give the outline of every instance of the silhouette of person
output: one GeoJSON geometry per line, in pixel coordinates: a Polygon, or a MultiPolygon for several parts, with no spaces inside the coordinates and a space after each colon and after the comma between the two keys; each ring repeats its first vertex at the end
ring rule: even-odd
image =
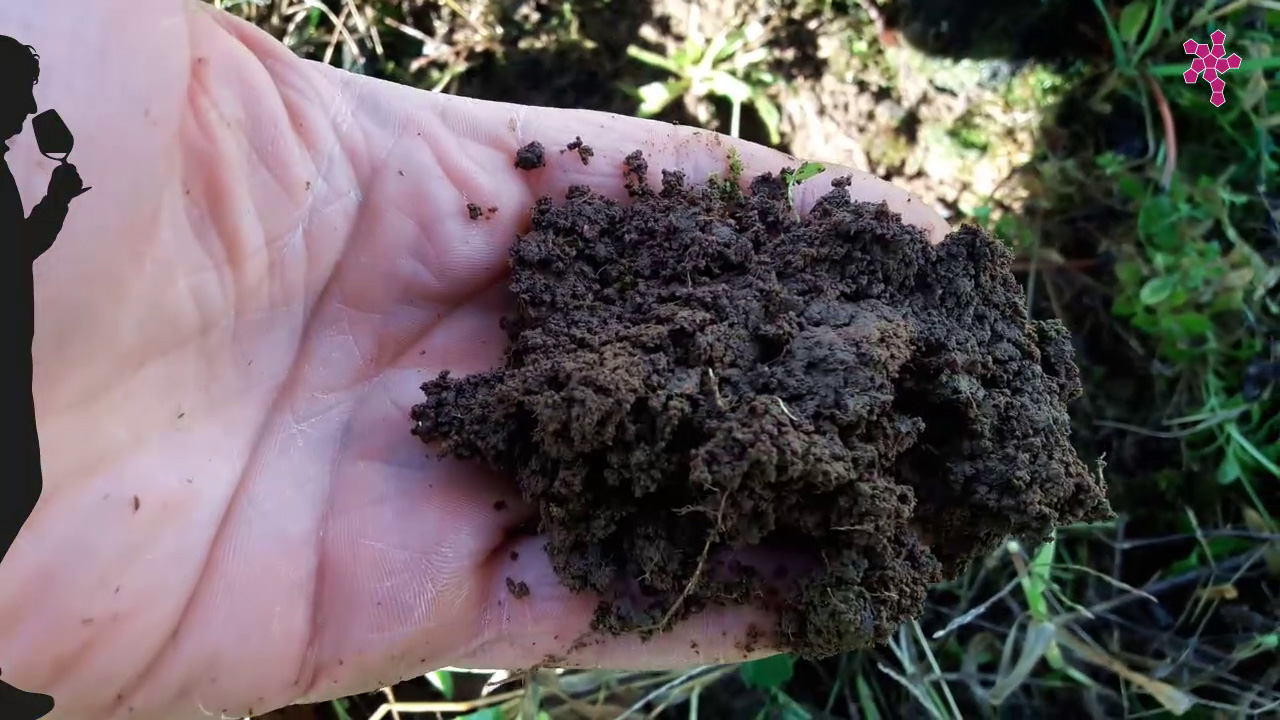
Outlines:
{"type": "MultiPolygon", "coordinates": [[[[26,118],[37,111],[33,89],[39,78],[39,58],[34,49],[10,37],[0,35],[0,287],[4,293],[0,316],[0,352],[9,358],[0,362],[0,446],[6,465],[3,481],[16,484],[5,496],[17,500],[0,506],[0,563],[9,550],[21,526],[31,514],[42,490],[40,452],[32,388],[33,368],[31,349],[34,332],[34,299],[33,262],[49,249],[61,230],[72,199],[84,190],[75,166],[64,163],[53,170],[46,196],[27,216],[16,182],[7,164],[8,142],[22,131],[26,118]]],[[[52,711],[53,701],[48,696],[23,692],[0,680],[0,705],[5,717],[38,718],[52,711]]]]}

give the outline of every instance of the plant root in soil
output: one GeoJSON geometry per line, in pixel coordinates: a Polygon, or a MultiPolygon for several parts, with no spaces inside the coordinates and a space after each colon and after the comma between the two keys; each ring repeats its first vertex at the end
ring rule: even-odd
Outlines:
{"type": "Polygon", "coordinates": [[[758,176],[745,192],[722,179],[691,185],[680,172],[664,171],[661,189],[646,183],[646,160],[636,151],[625,162],[630,202],[620,203],[578,185],[559,206],[546,196],[536,201],[530,231],[518,237],[511,252],[511,285],[519,309],[503,323],[512,344],[501,368],[459,379],[444,373],[421,387],[427,399],[413,409],[414,434],[456,458],[476,458],[516,479],[525,498],[536,506],[552,564],[567,588],[602,594],[594,631],[647,636],[711,605],[757,604],[775,613],[778,648],[815,658],[883,642],[900,623],[921,614],[927,590],[1012,536],[1034,544],[1059,525],[1111,517],[1102,482],[1071,448],[1066,404],[1082,391],[1070,341],[1062,324],[1029,320],[1006,248],[974,226],[958,229],[936,247],[885,205],[852,201],[843,178],[801,219],[790,205],[786,172],[758,176]]]}

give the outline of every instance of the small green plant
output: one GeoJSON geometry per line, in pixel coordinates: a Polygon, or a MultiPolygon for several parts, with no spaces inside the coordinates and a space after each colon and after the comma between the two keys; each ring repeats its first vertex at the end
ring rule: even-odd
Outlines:
{"type": "Polygon", "coordinates": [[[728,155],[730,177],[735,183],[740,179],[744,170],[744,165],[740,155],[736,148],[729,148],[728,155]]]}
{"type": "Polygon", "coordinates": [[[742,106],[749,104],[757,113],[768,131],[770,142],[776,145],[781,141],[780,127],[781,113],[765,91],[778,80],[761,65],[768,55],[768,49],[760,43],[764,32],[758,24],[747,27],[721,31],[708,40],[695,31],[669,58],[633,45],[627,51],[632,58],[669,72],[675,79],[649,83],[634,90],[640,100],[638,114],[643,117],[654,117],[677,99],[688,93],[702,101],[710,97],[725,98],[731,105],[729,135],[739,136],[742,106]]]}
{"type": "Polygon", "coordinates": [[[1261,188],[1275,187],[1280,152],[1270,131],[1280,113],[1275,94],[1266,92],[1266,72],[1280,66],[1269,50],[1280,27],[1280,17],[1273,13],[1262,24],[1240,24],[1232,15],[1255,3],[1245,0],[1218,7],[1206,2],[1188,15],[1168,0],[1129,1],[1114,19],[1099,0],[1116,63],[1098,96],[1121,92],[1134,96],[1147,113],[1147,155],[1131,163],[1109,153],[1097,157],[1098,176],[1117,190],[1116,204],[1133,214],[1133,242],[1117,246],[1113,313],[1126,321],[1153,356],[1160,394],[1171,398],[1160,430],[1109,423],[1139,433],[1181,440],[1184,465],[1194,476],[1211,478],[1210,487],[1242,489],[1248,505],[1271,527],[1273,522],[1259,489],[1280,481],[1280,394],[1274,389],[1252,393],[1243,381],[1250,364],[1275,358],[1272,342],[1280,315],[1280,267],[1260,253],[1258,218],[1275,214],[1261,188]],[[1181,76],[1188,64],[1181,44],[1189,37],[1208,37],[1212,30],[1222,30],[1245,59],[1229,77],[1228,105],[1211,106],[1202,86],[1189,86],[1181,76]]]}
{"type": "Polygon", "coordinates": [[[739,199],[741,195],[740,183],[744,169],[744,165],[736,148],[730,148],[727,154],[728,176],[723,178],[718,172],[712,172],[706,181],[708,186],[717,191],[727,200],[739,199]]]}
{"type": "Polygon", "coordinates": [[[825,170],[825,166],[819,163],[805,161],[796,169],[785,169],[780,173],[786,185],[787,200],[789,205],[794,207],[794,191],[795,187],[819,174],[825,170]]]}

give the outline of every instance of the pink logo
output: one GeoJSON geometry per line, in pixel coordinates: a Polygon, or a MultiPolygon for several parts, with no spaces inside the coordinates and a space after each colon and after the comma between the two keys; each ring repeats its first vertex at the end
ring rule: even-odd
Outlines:
{"type": "Polygon", "coordinates": [[[1195,84],[1201,75],[1209,84],[1212,90],[1210,102],[1220,108],[1225,102],[1225,83],[1221,75],[1229,71],[1240,67],[1242,58],[1236,53],[1226,56],[1224,45],[1227,34],[1218,29],[1211,34],[1212,46],[1189,39],[1182,45],[1187,55],[1196,55],[1183,77],[1187,84],[1195,84]]]}

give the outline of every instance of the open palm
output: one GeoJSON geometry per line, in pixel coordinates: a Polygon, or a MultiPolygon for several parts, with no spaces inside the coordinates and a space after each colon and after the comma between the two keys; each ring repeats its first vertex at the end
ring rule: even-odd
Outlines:
{"type": "MultiPolygon", "coordinates": [[[[573,596],[557,585],[538,540],[508,533],[531,515],[509,484],[465,463],[428,459],[407,418],[421,383],[446,368],[458,374],[486,369],[501,359],[506,252],[535,198],[583,182],[621,196],[621,158],[640,148],[658,169],[679,166],[695,178],[724,169],[728,145],[736,145],[750,174],[796,163],[782,154],[708,133],[615,116],[471,101],[380,83],[300,60],[258,30],[191,0],[11,0],[0,6],[0,31],[35,46],[43,58],[37,102],[58,109],[79,138],[73,158],[91,192],[74,201],[63,235],[36,265],[35,390],[46,484],[40,502],[0,568],[0,665],[6,682],[55,697],[55,718],[194,718],[247,715],[292,703],[367,691],[446,664],[522,667],[559,655],[587,628],[595,599],[573,596]],[[548,167],[527,174],[512,167],[515,149],[533,139],[548,145],[548,167]],[[589,166],[555,150],[579,135],[597,151],[589,166]],[[505,590],[507,576],[528,583],[533,593],[518,601],[505,590]],[[472,220],[466,204],[498,210],[472,220]]],[[[690,621],[666,638],[592,645],[567,656],[568,663],[645,667],[707,662],[735,655],[743,614],[690,621]]],[[[41,196],[51,168],[26,133],[11,143],[10,162],[28,207],[41,196]]],[[[885,200],[940,239],[944,222],[903,192],[855,173],[854,195],[885,200]]],[[[810,198],[827,187],[814,180],[799,193],[810,198]]]]}

